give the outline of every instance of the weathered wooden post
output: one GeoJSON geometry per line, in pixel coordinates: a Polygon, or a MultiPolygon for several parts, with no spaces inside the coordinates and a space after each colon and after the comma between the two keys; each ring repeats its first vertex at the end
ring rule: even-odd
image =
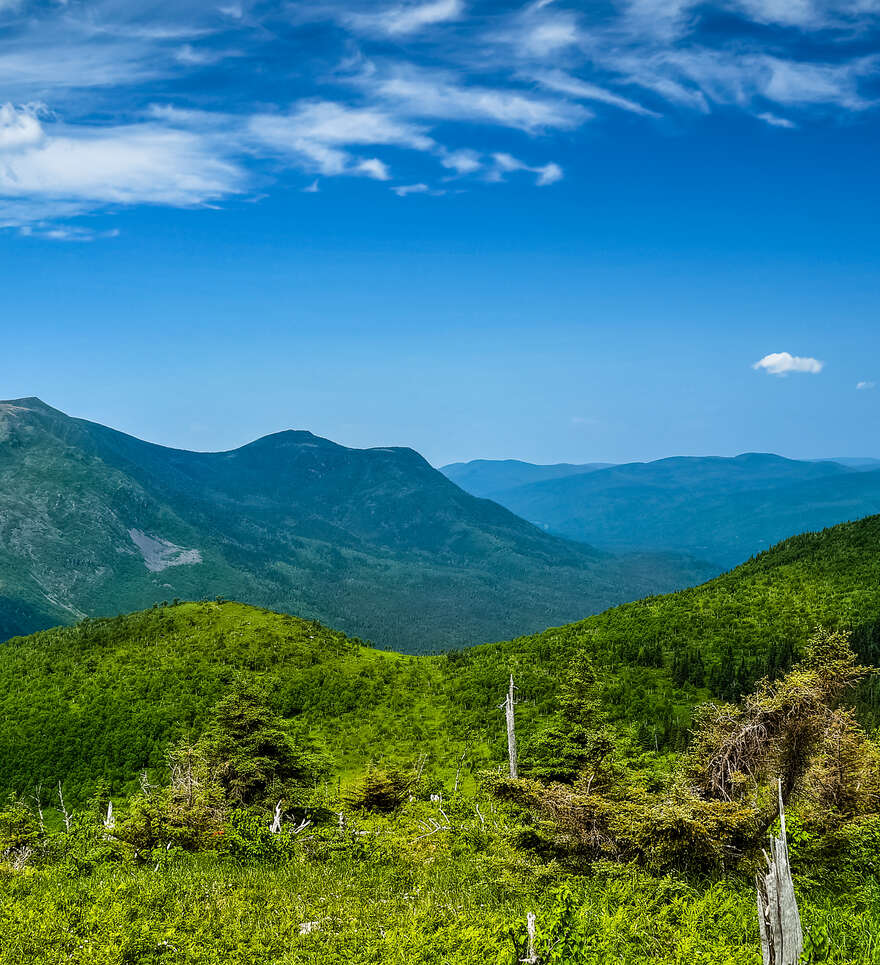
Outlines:
{"type": "Polygon", "coordinates": [[[803,952],[803,939],[801,923],[794,890],[789,859],[781,779],[778,784],[780,828],[780,837],[771,837],[769,857],[765,852],[768,868],[766,873],[756,875],[757,901],[762,949],[763,965],[797,965],[803,952]]]}

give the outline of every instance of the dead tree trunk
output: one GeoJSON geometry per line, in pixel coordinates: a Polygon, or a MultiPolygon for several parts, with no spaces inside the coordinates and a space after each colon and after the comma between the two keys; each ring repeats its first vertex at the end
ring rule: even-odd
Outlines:
{"type": "Polygon", "coordinates": [[[512,674],[510,678],[509,689],[503,707],[505,708],[509,759],[509,771],[511,779],[516,779],[518,775],[517,770],[517,752],[515,732],[515,714],[514,710],[515,702],[515,686],[512,674]]]}
{"type": "Polygon", "coordinates": [[[767,873],[756,875],[758,915],[762,947],[763,965],[797,965],[803,952],[803,938],[800,918],[794,891],[789,859],[781,779],[778,784],[780,827],[780,837],[771,837],[769,856],[765,853],[768,866],[767,873]]]}

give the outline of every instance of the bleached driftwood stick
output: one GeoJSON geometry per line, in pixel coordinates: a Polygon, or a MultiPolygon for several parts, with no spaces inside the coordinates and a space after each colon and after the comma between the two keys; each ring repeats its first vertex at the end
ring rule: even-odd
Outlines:
{"type": "Polygon", "coordinates": [[[780,827],[780,837],[771,837],[769,857],[765,852],[768,868],[766,873],[756,875],[757,901],[762,950],[763,965],[797,965],[803,952],[803,939],[801,923],[795,895],[790,867],[781,779],[778,785],[780,827]]]}

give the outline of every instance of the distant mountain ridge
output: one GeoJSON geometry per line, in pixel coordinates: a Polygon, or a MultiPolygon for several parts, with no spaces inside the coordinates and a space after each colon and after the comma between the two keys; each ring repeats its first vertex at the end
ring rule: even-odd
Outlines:
{"type": "Polygon", "coordinates": [[[711,567],[671,554],[637,555],[624,559],[545,534],[497,504],[465,493],[409,448],[349,449],[304,431],[277,432],[230,452],[202,453],[165,448],[59,412],[39,400],[30,398],[0,403],[0,638],[61,622],[141,608],[161,600],[230,597],[324,621],[363,638],[415,652],[507,637],[583,616],[624,600],[697,582],[711,574],[711,567]]]}
{"type": "Polygon", "coordinates": [[[440,468],[441,472],[466,491],[479,497],[495,499],[495,495],[515,487],[552,479],[557,479],[610,467],[611,463],[568,464],[537,465],[513,459],[499,460],[478,459],[467,462],[453,463],[440,468]]]}
{"type": "Polygon", "coordinates": [[[616,552],[655,551],[659,548],[693,554],[728,569],[785,538],[880,512],[880,463],[875,469],[869,459],[797,461],[770,454],[746,453],[736,457],[674,457],[647,463],[632,463],[528,483],[493,493],[494,500],[548,531],[616,552]]]}

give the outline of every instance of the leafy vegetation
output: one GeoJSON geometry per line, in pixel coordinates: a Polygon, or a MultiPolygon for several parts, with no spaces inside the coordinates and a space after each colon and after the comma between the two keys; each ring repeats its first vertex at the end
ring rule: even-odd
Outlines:
{"type": "Polygon", "coordinates": [[[788,804],[790,849],[809,962],[871,963],[880,959],[880,755],[874,735],[880,614],[880,517],[788,541],[704,587],[625,605],[573,625],[503,643],[421,658],[376,650],[312,622],[223,601],[178,604],[19,638],[0,646],[0,782],[11,794],[0,808],[0,963],[84,963],[357,962],[542,963],[760,963],[752,876],[775,817],[773,783],[780,776],[788,804]],[[521,779],[504,779],[505,734],[499,704],[510,672],[517,678],[521,779]]]}
{"type": "MultiPolygon", "coordinates": [[[[587,761],[567,787],[534,780],[506,781],[487,775],[471,793],[423,779],[421,765],[408,776],[393,768],[372,768],[349,796],[325,786],[304,787],[291,760],[304,760],[285,726],[249,692],[237,687],[219,701],[203,738],[195,747],[172,749],[165,788],[142,781],[142,789],[113,813],[100,793],[80,812],[63,811],[51,828],[44,810],[14,798],[0,812],[0,874],[6,897],[0,906],[1,962],[76,962],[112,965],[125,962],[331,962],[570,963],[760,963],[750,874],[767,822],[756,823],[767,768],[798,760],[789,818],[808,962],[874,963],[880,953],[880,851],[880,756],[864,732],[857,740],[844,783],[857,788],[858,800],[839,795],[831,805],[839,820],[811,821],[810,799],[817,792],[827,818],[828,736],[848,717],[837,701],[860,673],[843,634],[822,634],[812,643],[808,659],[773,687],[765,682],[730,728],[711,707],[682,766],[697,789],[652,786],[663,771],[627,754],[597,770],[587,761]],[[751,733],[761,715],[769,732],[774,714],[782,729],[766,750],[730,736],[751,733]],[[705,779],[729,745],[743,750],[718,772],[731,780],[725,789],[705,779]],[[234,772],[254,777],[243,795],[241,782],[228,782],[230,758],[238,761],[234,772]],[[269,787],[298,797],[268,809],[269,787]],[[805,743],[791,734],[801,720],[814,737],[805,743]],[[275,780],[283,771],[297,777],[284,789],[275,780]],[[619,846],[626,840],[640,844],[626,856],[619,846]]],[[[563,712],[572,714],[583,693],[566,699],[563,712]]],[[[589,706],[586,721],[592,728],[596,709],[589,706]]]]}
{"type": "MultiPolygon", "coordinates": [[[[216,703],[235,680],[262,688],[272,709],[290,723],[293,733],[308,733],[344,779],[359,774],[376,758],[407,766],[424,753],[428,770],[445,780],[460,769],[466,779],[503,761],[506,748],[499,707],[511,671],[518,680],[521,758],[535,763],[570,667],[594,677],[593,697],[611,728],[628,733],[642,750],[676,751],[685,746],[694,706],[712,696],[736,700],[760,678],[788,668],[817,627],[849,630],[862,663],[880,666],[880,516],[793,538],[728,574],[697,588],[621,606],[583,621],[528,637],[425,658],[375,650],[318,624],[233,603],[186,603],[51,630],[0,645],[0,786],[25,793],[38,783],[49,789],[62,780],[74,800],[86,799],[101,779],[115,789],[127,787],[144,767],[154,773],[164,767],[168,743],[201,736],[216,703]]],[[[877,677],[869,677],[855,696],[859,712],[869,724],[877,720],[880,698],[877,677]]]]}

